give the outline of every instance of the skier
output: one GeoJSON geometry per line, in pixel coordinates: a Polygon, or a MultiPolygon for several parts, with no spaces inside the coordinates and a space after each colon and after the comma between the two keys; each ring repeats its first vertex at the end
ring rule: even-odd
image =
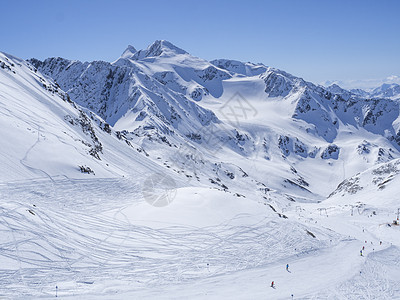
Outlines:
{"type": "Polygon", "coordinates": [[[275,288],[274,281],[272,281],[271,286],[273,288],[275,288]]]}
{"type": "Polygon", "coordinates": [[[382,245],[382,241],[380,241],[380,245],[382,245]]]}
{"type": "Polygon", "coordinates": [[[287,264],[286,267],[286,271],[290,271],[288,270],[289,268],[289,264],[287,264]]]}
{"type": "Polygon", "coordinates": [[[363,246],[362,250],[364,250],[366,248],[363,246]]]}
{"type": "Polygon", "coordinates": [[[363,252],[364,251],[360,250],[360,256],[363,256],[363,252]]]}

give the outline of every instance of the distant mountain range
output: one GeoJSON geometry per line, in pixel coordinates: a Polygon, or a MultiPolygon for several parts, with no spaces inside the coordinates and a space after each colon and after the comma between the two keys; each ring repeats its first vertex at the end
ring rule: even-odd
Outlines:
{"type": "Polygon", "coordinates": [[[336,84],[333,84],[327,87],[328,90],[342,94],[352,94],[364,98],[387,98],[395,100],[400,100],[400,85],[395,83],[387,84],[385,83],[378,87],[370,90],[356,89],[345,90],[336,84]]]}

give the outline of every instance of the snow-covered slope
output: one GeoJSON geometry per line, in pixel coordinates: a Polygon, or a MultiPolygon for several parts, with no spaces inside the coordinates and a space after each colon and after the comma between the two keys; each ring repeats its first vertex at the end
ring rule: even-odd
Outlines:
{"type": "Polygon", "coordinates": [[[28,63],[12,56],[0,53],[0,92],[1,117],[0,121],[1,139],[1,145],[0,152],[3,159],[1,164],[0,177],[1,181],[24,180],[38,177],[47,177],[51,179],[58,176],[77,178],[86,178],[88,174],[103,177],[112,177],[130,174],[129,170],[133,168],[142,173],[148,172],[148,164],[157,169],[157,165],[147,158],[142,148],[127,141],[120,132],[114,131],[109,125],[94,114],[75,104],[66,93],[61,90],[60,86],[44,76],[28,63]],[[127,161],[130,166],[123,168],[127,161]]]}

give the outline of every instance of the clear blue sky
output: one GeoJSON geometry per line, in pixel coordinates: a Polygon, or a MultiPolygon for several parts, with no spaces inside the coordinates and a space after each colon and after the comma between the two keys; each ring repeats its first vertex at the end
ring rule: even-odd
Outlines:
{"type": "Polygon", "coordinates": [[[95,60],[114,61],[130,43],[137,49],[144,49],[156,39],[165,39],[195,55],[206,59],[225,58],[264,63],[317,83],[327,80],[337,79],[341,80],[383,78],[392,75],[400,75],[400,1],[379,0],[374,1],[362,0],[335,1],[315,0],[233,1],[216,0],[212,1],[149,0],[135,1],[114,0],[110,1],[98,0],[60,0],[44,1],[0,0],[1,19],[0,50],[23,58],[35,57],[41,59],[54,56],[90,61],[95,60]]]}

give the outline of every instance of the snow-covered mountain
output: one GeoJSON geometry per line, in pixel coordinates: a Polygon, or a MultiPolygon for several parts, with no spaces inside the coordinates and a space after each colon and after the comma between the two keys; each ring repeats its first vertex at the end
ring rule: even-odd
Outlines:
{"type": "MultiPolygon", "coordinates": [[[[349,92],[360,97],[367,98],[386,98],[398,101],[400,98],[400,85],[395,83],[387,84],[389,83],[385,83],[380,86],[376,88],[368,90],[356,89],[351,89],[349,92]]],[[[327,88],[331,88],[331,85],[330,87],[327,88]]]]}
{"type": "MultiPolygon", "coordinates": [[[[127,137],[137,142],[149,153],[155,150],[154,142],[164,145],[167,149],[163,150],[164,160],[175,162],[182,168],[181,159],[174,159],[177,149],[187,148],[177,153],[188,151],[189,163],[193,166],[194,172],[205,172],[208,176],[215,176],[215,166],[226,163],[222,156],[215,156],[216,151],[229,153],[233,151],[238,158],[234,168],[243,170],[247,175],[249,166],[245,164],[249,157],[260,156],[265,159],[260,165],[267,173],[273,165],[271,161],[280,161],[273,172],[279,174],[284,164],[287,169],[276,182],[272,180],[270,188],[277,190],[287,187],[287,181],[295,184],[302,193],[306,191],[315,192],[313,187],[320,188],[320,183],[313,183],[307,167],[303,170],[296,165],[319,164],[320,160],[326,161],[333,159],[330,163],[334,168],[347,169],[350,161],[359,160],[356,170],[344,170],[331,184],[338,184],[347,176],[363,170],[376,162],[398,156],[400,137],[398,122],[399,108],[397,103],[389,99],[372,99],[360,97],[337,86],[326,88],[312,84],[280,70],[259,64],[247,63],[223,59],[215,60],[211,62],[195,57],[166,41],[156,41],[146,49],[138,51],[130,45],[114,63],[98,62],[85,63],[59,58],[49,58],[42,62],[34,59],[29,60],[38,70],[54,79],[70,96],[72,100],[98,114],[114,128],[124,132],[127,137]],[[360,154],[358,150],[365,143],[375,146],[376,151],[360,154]],[[198,168],[205,159],[206,168],[198,168]],[[299,175],[292,174],[293,168],[297,170],[299,175]]],[[[257,181],[265,184],[258,172],[257,181]]],[[[229,187],[229,182],[222,182],[224,186],[229,187]]],[[[233,171],[225,167],[226,174],[233,171]]],[[[324,170],[320,178],[327,177],[324,170]]]]}
{"type": "Polygon", "coordinates": [[[400,85],[395,83],[391,83],[393,84],[383,84],[379,87],[374,89],[370,92],[370,96],[376,98],[383,98],[400,99],[400,85]]]}
{"type": "Polygon", "coordinates": [[[376,101],[362,98],[337,86],[331,86],[325,89],[321,86],[317,86],[279,70],[255,64],[226,60],[217,60],[210,62],[195,57],[166,41],[157,41],[144,50],[137,51],[130,45],[118,60],[113,63],[98,62],[84,63],[58,58],[51,58],[41,62],[32,58],[31,63],[43,73],[53,78],[66,90],[73,100],[98,114],[113,126],[119,129],[137,132],[156,127],[164,134],[176,131],[183,136],[194,134],[205,126],[220,122],[212,111],[204,108],[203,102],[223,101],[229,90],[223,84],[248,78],[244,85],[250,86],[261,80],[265,81],[263,85],[256,88],[264,90],[263,99],[274,98],[290,99],[291,117],[303,120],[312,125],[316,134],[332,142],[337,134],[338,122],[364,128],[371,132],[384,134],[393,141],[397,134],[396,128],[390,125],[398,118],[398,104],[389,100],[376,101]]]}
{"type": "Polygon", "coordinates": [[[379,99],[386,98],[398,101],[400,98],[400,85],[396,83],[385,83],[380,86],[375,88],[367,89],[356,88],[347,90],[334,83],[328,86],[324,87],[326,89],[335,94],[339,94],[345,97],[351,97],[352,95],[361,98],[374,98],[379,99]]]}
{"type": "Polygon", "coordinates": [[[229,74],[215,68],[209,63],[200,59],[193,58],[184,51],[165,41],[157,41],[147,49],[135,52],[134,47],[129,46],[115,63],[100,62],[84,63],[58,58],[53,58],[40,62],[36,60],[30,60],[41,72],[50,76],[63,85],[73,100],[97,113],[113,126],[127,130],[155,126],[164,133],[174,131],[181,125],[182,134],[188,134],[190,130],[196,130],[200,127],[217,121],[213,113],[203,109],[187,98],[199,100],[204,93],[213,92],[212,80],[216,76],[227,79],[229,74]],[[186,68],[187,63],[192,67],[186,68]]]}
{"type": "Polygon", "coordinates": [[[82,62],[59,58],[22,60],[4,53],[0,53],[0,132],[1,136],[0,161],[1,228],[0,249],[0,295],[8,296],[50,297],[56,285],[63,296],[93,298],[201,298],[205,297],[255,299],[260,298],[283,299],[293,294],[298,297],[319,299],[333,297],[392,297],[400,291],[398,280],[386,278],[385,274],[400,274],[398,233],[390,220],[398,203],[395,197],[399,180],[400,140],[399,103],[386,92],[397,87],[383,88],[373,97],[360,91],[347,91],[336,85],[324,88],[277,69],[260,64],[224,59],[209,61],[194,56],[167,41],[156,41],[146,49],[138,50],[130,45],[115,62],[82,62]],[[266,292],[266,285],[275,280],[278,288],[266,292]],[[358,251],[365,245],[365,262],[358,251]],[[288,263],[292,267],[287,271],[281,267],[288,263]]]}

